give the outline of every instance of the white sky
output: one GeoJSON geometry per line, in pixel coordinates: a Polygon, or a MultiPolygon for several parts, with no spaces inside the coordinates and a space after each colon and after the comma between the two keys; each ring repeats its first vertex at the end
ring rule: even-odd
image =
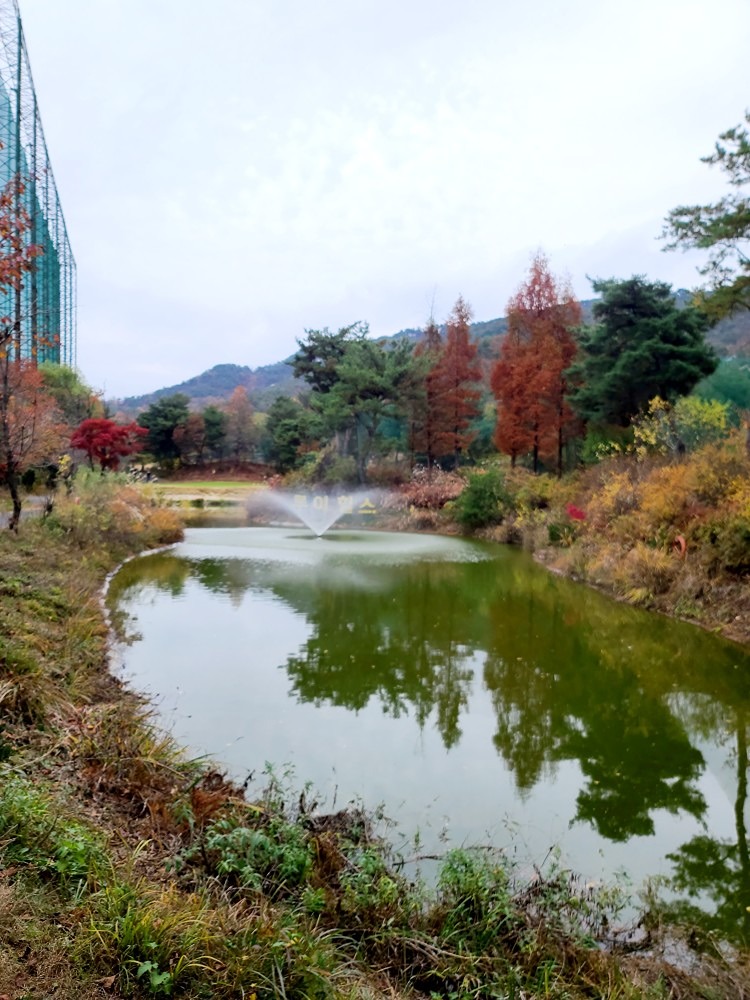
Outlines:
{"type": "Polygon", "coordinates": [[[462,293],[479,321],[502,315],[538,247],[548,254],[554,273],[569,275],[580,298],[592,297],[588,278],[646,274],[686,288],[697,285],[696,256],[662,252],[658,236],[669,208],[718,198],[727,190],[720,173],[701,163],[721,131],[737,123],[749,104],[750,1],[744,0],[256,0],[19,0],[50,155],[79,272],[78,362],[85,380],[111,397],[135,394],[180,382],[220,362],[261,366],[292,354],[305,329],[367,320],[376,336],[424,323],[432,307],[441,321],[462,293]]]}

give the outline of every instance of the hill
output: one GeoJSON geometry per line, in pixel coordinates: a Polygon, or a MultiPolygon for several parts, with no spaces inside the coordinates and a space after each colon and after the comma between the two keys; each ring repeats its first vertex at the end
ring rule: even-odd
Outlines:
{"type": "MultiPolygon", "coordinates": [[[[238,386],[246,388],[255,408],[265,411],[277,396],[293,396],[304,388],[304,383],[292,375],[291,358],[254,369],[247,366],[228,363],[220,364],[179,384],[158,389],[151,393],[108,402],[111,410],[130,415],[135,415],[162,397],[183,392],[198,406],[204,407],[212,402],[225,401],[238,386]]],[[[723,320],[708,332],[707,340],[715,347],[719,356],[750,355],[750,313],[744,313],[723,320]]],[[[481,358],[490,359],[496,355],[498,339],[503,337],[507,329],[507,317],[492,319],[471,324],[472,335],[478,343],[481,358]]],[[[381,340],[404,339],[419,340],[422,333],[421,329],[407,328],[381,340]]],[[[582,301],[584,321],[590,323],[594,299],[582,301]]],[[[688,303],[691,294],[680,289],[675,295],[679,303],[688,303]]]]}
{"type": "Polygon", "coordinates": [[[253,369],[248,366],[228,363],[219,364],[204,372],[178,384],[161,388],[147,394],[109,401],[110,409],[134,415],[159,399],[177,393],[182,393],[201,406],[228,399],[237,387],[245,387],[257,408],[265,410],[278,395],[292,395],[305,384],[294,378],[289,359],[253,369]]]}

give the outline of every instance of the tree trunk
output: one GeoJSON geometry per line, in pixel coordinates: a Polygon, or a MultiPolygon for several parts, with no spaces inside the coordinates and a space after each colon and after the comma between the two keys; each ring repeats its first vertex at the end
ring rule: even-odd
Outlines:
{"type": "Polygon", "coordinates": [[[19,482],[16,469],[11,438],[11,430],[9,422],[9,412],[11,396],[9,369],[12,362],[8,353],[7,342],[4,348],[4,357],[0,358],[0,364],[2,368],[2,377],[0,383],[0,446],[5,457],[6,471],[6,484],[12,500],[12,512],[8,522],[8,528],[16,533],[20,519],[22,504],[19,489],[19,482]]]}
{"type": "Polygon", "coordinates": [[[8,488],[12,501],[12,512],[9,519],[8,526],[9,530],[17,532],[21,514],[22,504],[18,487],[18,479],[15,470],[11,471],[10,466],[6,472],[6,480],[8,488]]]}

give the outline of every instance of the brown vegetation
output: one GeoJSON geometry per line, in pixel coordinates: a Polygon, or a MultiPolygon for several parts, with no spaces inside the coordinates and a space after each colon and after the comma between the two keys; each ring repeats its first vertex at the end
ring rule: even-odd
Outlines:
{"type": "Polygon", "coordinates": [[[722,442],[710,444],[690,455],[671,458],[648,456],[610,459],[568,481],[551,518],[557,526],[564,545],[552,551],[542,544],[540,557],[551,567],[614,593],[619,598],[695,622],[741,642],[750,642],[750,463],[742,432],[736,431],[722,442]],[[586,518],[573,522],[560,501],[574,501],[586,518]]]}

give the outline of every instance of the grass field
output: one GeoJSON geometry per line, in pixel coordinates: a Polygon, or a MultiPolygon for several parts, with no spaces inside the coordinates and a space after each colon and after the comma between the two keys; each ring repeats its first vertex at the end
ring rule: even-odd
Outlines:
{"type": "Polygon", "coordinates": [[[155,488],[169,495],[179,495],[183,493],[189,493],[209,491],[214,492],[233,492],[244,493],[266,488],[261,484],[241,481],[211,480],[203,481],[185,481],[181,482],[161,481],[151,484],[147,484],[150,488],[155,488]]]}

